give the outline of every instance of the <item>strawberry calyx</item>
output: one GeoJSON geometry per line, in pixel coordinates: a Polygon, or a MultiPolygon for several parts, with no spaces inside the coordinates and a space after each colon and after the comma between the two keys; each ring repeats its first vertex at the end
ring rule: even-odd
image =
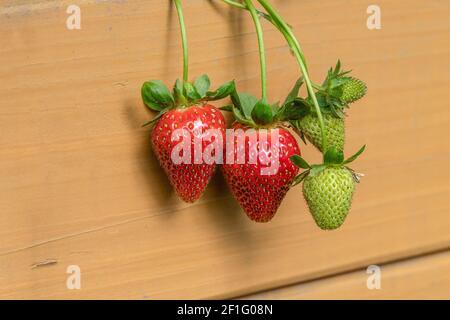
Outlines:
{"type": "Polygon", "coordinates": [[[276,126],[282,123],[288,123],[300,119],[304,114],[305,110],[297,107],[293,102],[298,99],[297,97],[299,90],[303,83],[303,78],[299,78],[294,87],[288,95],[283,104],[278,103],[270,104],[265,98],[259,99],[248,93],[239,93],[234,89],[230,95],[232,102],[232,104],[219,108],[225,111],[232,112],[237,122],[255,128],[267,128],[276,126]]]}
{"type": "Polygon", "coordinates": [[[214,91],[210,91],[210,78],[205,74],[196,79],[193,83],[177,79],[173,88],[172,93],[162,81],[158,80],[145,81],[141,89],[142,102],[151,110],[159,112],[153,119],[145,123],[143,126],[150,125],[158,121],[160,117],[170,110],[178,108],[188,108],[188,107],[211,101],[219,100],[228,97],[235,88],[235,81],[230,81],[222,85],[214,91]]]}
{"type": "Polygon", "coordinates": [[[364,151],[366,146],[364,145],[352,156],[344,160],[344,155],[342,151],[338,150],[333,146],[328,148],[324,155],[324,159],[322,164],[315,164],[311,165],[304,159],[299,155],[294,155],[290,158],[293,163],[298,167],[306,170],[301,173],[297,175],[293,182],[292,186],[298,185],[300,183],[308,176],[316,176],[327,168],[332,167],[344,167],[348,169],[352,174],[354,178],[355,182],[359,182],[360,175],[346,165],[356,160],[364,151]]]}
{"type": "MultiPolygon", "coordinates": [[[[366,93],[367,87],[364,82],[356,78],[347,76],[351,71],[341,71],[341,63],[339,59],[334,69],[330,67],[327,76],[322,85],[315,85],[316,93],[315,93],[320,110],[324,114],[329,114],[336,118],[344,118],[345,114],[344,109],[349,108],[349,104],[361,99],[366,93]]],[[[291,102],[294,107],[302,109],[302,115],[312,114],[317,115],[312,98],[309,94],[307,98],[297,97],[293,98],[291,102]]],[[[298,123],[293,121],[292,125],[298,129],[298,123]]]]}
{"type": "Polygon", "coordinates": [[[321,109],[324,113],[331,113],[334,117],[342,118],[345,116],[344,109],[349,108],[349,104],[361,99],[366,93],[367,87],[363,81],[353,77],[348,76],[351,71],[347,71],[341,70],[341,63],[339,59],[334,69],[331,67],[328,71],[327,76],[321,86],[316,86],[317,91],[316,95],[321,109]]]}

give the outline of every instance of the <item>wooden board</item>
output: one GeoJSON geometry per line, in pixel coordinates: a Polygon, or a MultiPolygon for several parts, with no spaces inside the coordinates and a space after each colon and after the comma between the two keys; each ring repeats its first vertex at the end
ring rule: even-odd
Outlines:
{"type": "MultiPolygon", "coordinates": [[[[321,81],[327,69],[339,58],[369,85],[369,96],[349,110],[347,152],[352,153],[363,144],[368,144],[367,151],[353,167],[367,175],[358,187],[351,213],[343,228],[334,232],[321,232],[308,214],[299,187],[290,191],[273,222],[265,225],[250,223],[231,196],[219,174],[215,177],[201,201],[193,205],[186,205],[177,200],[151,152],[148,130],[139,126],[153,116],[141,105],[139,89],[143,81],[156,78],[171,83],[181,74],[180,48],[176,16],[168,1],[144,0],[114,1],[80,1],[83,29],[70,31],[66,29],[67,7],[72,1],[32,0],[14,1],[0,0],[0,264],[0,298],[212,298],[233,297],[423,253],[450,247],[449,185],[450,169],[448,87],[450,83],[450,49],[449,2],[422,0],[377,1],[382,9],[382,30],[371,31],[366,28],[366,8],[372,2],[363,0],[273,1],[291,24],[302,43],[314,80],[321,81]],[[66,286],[68,265],[80,265],[82,276],[82,290],[68,290],[66,286]],[[33,265],[47,261],[54,261],[38,268],[33,265]]],[[[191,51],[191,75],[209,73],[215,85],[235,77],[240,89],[258,94],[259,88],[256,41],[251,22],[247,14],[228,9],[218,1],[185,0],[191,51]]],[[[281,100],[300,74],[280,35],[265,23],[271,100],[281,100]]],[[[318,160],[318,153],[309,145],[301,150],[307,159],[318,160]]]]}
{"type": "Polygon", "coordinates": [[[368,274],[366,269],[360,270],[296,285],[286,287],[248,296],[243,299],[357,299],[450,299],[450,252],[446,251],[380,266],[381,275],[378,289],[373,285],[372,278],[368,279],[373,273],[368,274]],[[366,284],[369,279],[369,288],[366,284]]]}

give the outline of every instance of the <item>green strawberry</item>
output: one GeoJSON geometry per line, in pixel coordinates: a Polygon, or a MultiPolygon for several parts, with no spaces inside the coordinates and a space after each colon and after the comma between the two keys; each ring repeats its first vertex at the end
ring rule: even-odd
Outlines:
{"type": "MultiPolygon", "coordinates": [[[[345,135],[345,126],[344,119],[336,117],[329,113],[324,113],[323,116],[325,126],[327,130],[327,138],[329,146],[335,146],[339,150],[344,151],[345,135]]],[[[321,151],[323,151],[322,144],[322,138],[320,126],[318,118],[315,113],[311,112],[297,121],[297,126],[308,140],[321,151]]]]}
{"type": "Polygon", "coordinates": [[[344,77],[342,78],[346,80],[342,86],[342,93],[341,100],[346,104],[352,103],[360,99],[366,94],[367,88],[366,84],[363,81],[353,77],[344,77]]]}
{"type": "Polygon", "coordinates": [[[349,212],[356,183],[359,182],[359,177],[354,171],[345,165],[355,160],[364,150],[364,145],[356,154],[344,161],[343,152],[332,147],[328,149],[324,156],[324,163],[316,165],[309,165],[304,159],[297,155],[291,157],[291,161],[297,166],[306,170],[296,177],[293,184],[296,185],[303,181],[303,194],[312,215],[317,225],[322,229],[327,230],[331,230],[339,228],[343,223],[349,212]]]}
{"type": "Polygon", "coordinates": [[[310,211],[316,223],[320,228],[325,230],[336,229],[342,225],[349,211],[351,205],[353,193],[355,188],[355,182],[352,174],[350,170],[342,166],[336,167],[328,167],[315,176],[308,175],[305,179],[303,185],[303,193],[304,197],[307,202],[310,211]]]}
{"type": "MultiPolygon", "coordinates": [[[[317,92],[315,93],[319,107],[322,113],[327,136],[328,146],[333,147],[340,151],[344,150],[345,138],[345,109],[349,107],[349,104],[363,97],[367,90],[365,83],[359,79],[347,76],[350,71],[342,71],[340,61],[338,61],[335,68],[330,68],[326,78],[321,86],[316,86],[317,92]]],[[[301,136],[308,140],[321,151],[323,152],[321,129],[318,117],[311,96],[309,96],[305,99],[299,97],[287,101],[301,111],[297,112],[300,116],[297,121],[290,122],[296,129],[300,131],[301,136]]]]}

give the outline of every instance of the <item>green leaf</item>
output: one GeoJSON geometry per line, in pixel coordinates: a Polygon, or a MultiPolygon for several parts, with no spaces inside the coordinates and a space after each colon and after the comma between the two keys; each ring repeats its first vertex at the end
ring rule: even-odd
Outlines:
{"type": "Polygon", "coordinates": [[[290,157],[290,159],[296,166],[301,168],[304,169],[311,169],[311,167],[306,160],[304,160],[301,156],[297,155],[294,155],[290,157]]]}
{"type": "Polygon", "coordinates": [[[233,114],[237,121],[243,124],[251,125],[253,124],[252,121],[246,118],[245,117],[242,113],[242,111],[233,105],[232,112],[233,110],[233,114]]]}
{"type": "Polygon", "coordinates": [[[234,87],[234,88],[230,93],[230,97],[232,102],[234,106],[240,110],[242,110],[242,106],[241,104],[239,95],[236,89],[236,87],[234,87]]]}
{"type": "Polygon", "coordinates": [[[358,158],[364,151],[366,147],[366,145],[365,145],[359,149],[358,152],[353,155],[343,162],[343,164],[347,164],[352,162],[358,158]]]}
{"type": "Polygon", "coordinates": [[[295,177],[293,182],[292,185],[293,186],[295,186],[299,184],[310,174],[310,170],[305,170],[307,171],[304,171],[300,174],[295,177]]]}
{"type": "Polygon", "coordinates": [[[303,77],[300,77],[296,82],[294,86],[288,95],[286,99],[283,104],[284,105],[286,105],[292,103],[298,96],[300,88],[304,82],[303,77]]]}
{"type": "Polygon", "coordinates": [[[324,155],[324,163],[327,164],[342,164],[344,160],[344,156],[342,151],[337,149],[335,146],[332,146],[328,148],[324,155]]]}
{"type": "Polygon", "coordinates": [[[194,83],[194,86],[197,92],[200,96],[202,98],[204,98],[210,87],[210,81],[209,77],[205,74],[197,78],[194,83]]]}
{"type": "Polygon", "coordinates": [[[215,100],[219,100],[225,98],[231,94],[235,89],[235,81],[231,81],[224,84],[214,91],[210,91],[206,93],[206,99],[211,101],[215,100]]]}
{"type": "Polygon", "coordinates": [[[273,115],[271,106],[264,100],[260,100],[255,104],[253,109],[251,113],[251,116],[255,123],[262,125],[270,124],[273,120],[273,115]]]}
{"type": "Polygon", "coordinates": [[[194,86],[194,85],[189,82],[185,82],[184,85],[184,89],[186,97],[192,102],[196,101],[201,99],[201,97],[194,86]]]}
{"type": "Polygon", "coordinates": [[[167,88],[161,81],[157,80],[148,81],[143,84],[141,91],[142,98],[144,102],[150,109],[158,111],[168,107],[173,106],[174,102],[174,98],[167,88]]]}
{"type": "MultiPolygon", "coordinates": [[[[239,98],[241,109],[242,110],[245,117],[249,119],[252,118],[252,112],[256,106],[257,102],[258,104],[258,99],[252,95],[247,93],[239,93],[239,98]]],[[[268,108],[271,109],[270,105],[266,104],[270,107],[268,108]]]]}

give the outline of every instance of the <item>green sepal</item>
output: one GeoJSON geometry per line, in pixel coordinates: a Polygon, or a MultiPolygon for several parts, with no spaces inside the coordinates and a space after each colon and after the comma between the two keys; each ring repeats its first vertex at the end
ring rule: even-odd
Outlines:
{"type": "Polygon", "coordinates": [[[296,82],[294,86],[286,98],[283,104],[283,106],[290,104],[298,97],[300,88],[304,82],[304,81],[303,77],[300,77],[296,82]]]}
{"type": "Polygon", "coordinates": [[[197,90],[193,84],[189,82],[185,82],[184,85],[184,92],[186,97],[188,98],[189,102],[194,102],[201,99],[201,97],[197,90]]]}
{"type": "Polygon", "coordinates": [[[342,164],[344,160],[344,155],[342,151],[337,149],[335,146],[332,146],[328,148],[324,155],[324,164],[342,164]]]}
{"type": "Polygon", "coordinates": [[[183,83],[180,79],[177,79],[174,86],[173,91],[174,98],[177,105],[183,105],[187,104],[187,100],[184,94],[184,90],[183,83]]]}
{"type": "Polygon", "coordinates": [[[225,105],[219,108],[220,110],[228,112],[233,112],[233,105],[231,104],[227,104],[229,105],[225,105]]]}
{"type": "Polygon", "coordinates": [[[203,74],[195,80],[194,85],[195,88],[197,93],[199,94],[200,98],[204,98],[210,87],[210,81],[209,77],[205,74],[203,74]]]}
{"type": "Polygon", "coordinates": [[[252,119],[252,113],[255,107],[258,102],[258,99],[254,96],[250,94],[246,93],[239,93],[238,95],[238,99],[235,101],[238,101],[237,105],[243,113],[244,116],[248,119],[252,119]]]}
{"type": "Polygon", "coordinates": [[[155,111],[160,111],[166,108],[173,106],[175,101],[173,96],[165,85],[160,81],[158,80],[146,81],[142,86],[141,91],[142,98],[146,106],[155,111]]]}
{"type": "Polygon", "coordinates": [[[272,108],[270,104],[268,104],[266,100],[259,100],[254,106],[252,111],[251,112],[251,117],[255,123],[260,125],[264,125],[272,123],[273,119],[273,115],[272,108]]]}
{"type": "Polygon", "coordinates": [[[361,147],[355,154],[344,161],[343,164],[347,164],[353,162],[355,160],[365,151],[366,145],[365,145],[361,147]]]}
{"type": "Polygon", "coordinates": [[[161,110],[154,118],[149,121],[148,121],[141,126],[143,127],[147,127],[145,126],[151,125],[158,121],[168,110],[169,112],[169,108],[168,108],[161,110]]]}
{"type": "Polygon", "coordinates": [[[231,81],[224,84],[214,91],[208,91],[206,94],[205,100],[211,101],[218,100],[225,98],[230,95],[234,91],[235,91],[235,81],[231,81]]]}
{"type": "Polygon", "coordinates": [[[289,103],[284,105],[282,108],[280,108],[277,114],[277,118],[283,121],[295,120],[299,120],[310,112],[310,107],[307,101],[303,99],[298,97],[289,103]]]}
{"type": "Polygon", "coordinates": [[[233,105],[232,110],[233,114],[237,121],[241,123],[246,125],[253,126],[254,124],[252,120],[245,117],[240,109],[233,105]]]}
{"type": "Polygon", "coordinates": [[[292,184],[292,187],[297,185],[301,183],[310,173],[310,170],[305,170],[307,171],[304,171],[295,177],[292,184]]]}
{"type": "Polygon", "coordinates": [[[290,157],[291,162],[292,162],[298,167],[304,169],[311,169],[311,165],[304,159],[299,155],[294,155],[290,157]]]}

